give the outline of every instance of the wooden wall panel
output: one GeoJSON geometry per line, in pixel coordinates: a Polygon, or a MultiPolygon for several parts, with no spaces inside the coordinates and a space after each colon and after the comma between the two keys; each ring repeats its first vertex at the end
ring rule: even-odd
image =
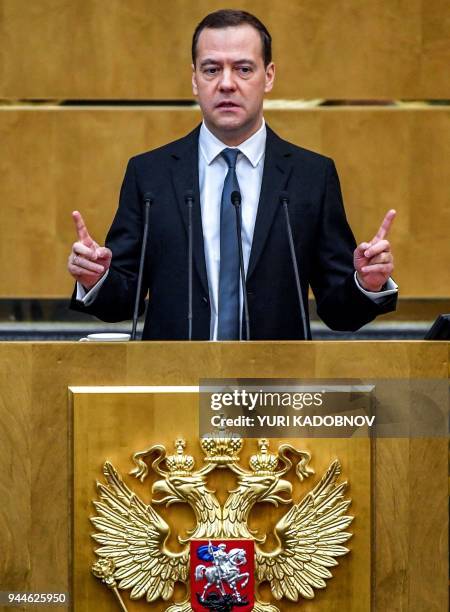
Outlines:
{"type": "MultiPolygon", "coordinates": [[[[66,271],[67,256],[75,236],[70,215],[71,210],[81,209],[93,236],[101,243],[112,219],[117,203],[117,197],[127,160],[131,155],[160,145],[186,133],[198,123],[200,116],[196,109],[65,109],[45,107],[39,110],[14,108],[0,112],[0,132],[5,154],[0,157],[0,199],[2,214],[0,229],[0,259],[8,264],[0,270],[0,297],[67,297],[73,285],[66,271]]],[[[358,241],[371,238],[388,208],[395,207],[399,213],[391,234],[396,256],[395,278],[399,282],[402,297],[450,297],[450,242],[448,238],[450,223],[450,204],[447,181],[450,152],[450,112],[443,108],[408,109],[362,108],[324,108],[309,110],[267,110],[265,114],[269,124],[285,138],[334,158],[340,174],[348,215],[358,241]]]]}
{"type": "MultiPolygon", "coordinates": [[[[2,543],[0,562],[0,591],[11,589],[35,592],[68,590],[71,571],[70,517],[72,481],[69,436],[68,386],[95,385],[197,385],[200,378],[236,377],[299,378],[428,378],[447,385],[448,367],[448,343],[440,342],[338,342],[225,344],[217,343],[155,343],[110,345],[66,343],[0,343],[0,489],[3,501],[0,507],[0,535],[2,543]]],[[[372,509],[378,517],[376,538],[372,549],[376,572],[374,579],[377,591],[373,611],[438,612],[448,609],[448,519],[446,495],[448,444],[446,439],[376,440],[373,478],[376,483],[372,509]]],[[[113,423],[115,428],[124,427],[119,444],[128,440],[126,421],[113,423]]],[[[121,461],[128,462],[121,450],[116,448],[121,461]]]]}
{"type": "Polygon", "coordinates": [[[390,236],[396,255],[395,279],[399,282],[402,297],[447,297],[450,293],[450,269],[445,261],[450,255],[450,244],[448,232],[450,225],[450,194],[447,184],[450,159],[450,113],[444,109],[436,111],[431,110],[372,109],[325,109],[316,113],[292,113],[289,121],[287,112],[268,117],[272,126],[286,137],[290,136],[296,143],[328,155],[335,160],[340,176],[348,216],[358,242],[372,237],[387,210],[394,207],[399,213],[390,236]]]}
{"type": "Polygon", "coordinates": [[[6,353],[0,349],[0,494],[3,501],[0,505],[0,537],[2,541],[2,553],[0,557],[0,590],[20,591],[29,579],[32,553],[31,534],[33,521],[30,509],[30,493],[33,487],[32,473],[32,459],[30,453],[30,444],[31,370],[31,352],[25,344],[15,344],[6,353]],[[14,380],[14,391],[10,385],[14,380]],[[20,366],[21,376],[17,375],[20,366]]]}
{"type": "MultiPolygon", "coordinates": [[[[0,98],[89,99],[192,99],[190,83],[190,42],[194,26],[209,12],[223,7],[223,0],[173,0],[163,3],[158,0],[112,0],[106,4],[101,0],[33,0],[0,0],[0,98]]],[[[276,98],[444,98],[449,97],[448,68],[450,61],[450,10],[446,0],[371,0],[364,2],[357,0],[241,0],[240,7],[256,14],[265,22],[273,36],[275,57],[279,70],[279,79],[272,96],[276,98]]]]}

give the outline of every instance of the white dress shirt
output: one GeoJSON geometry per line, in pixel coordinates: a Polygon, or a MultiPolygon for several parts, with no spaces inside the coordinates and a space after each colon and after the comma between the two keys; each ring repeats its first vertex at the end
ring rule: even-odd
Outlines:
{"type": "MultiPolygon", "coordinates": [[[[199,140],[199,177],[200,199],[206,266],[208,279],[211,312],[210,333],[210,340],[217,340],[220,255],[220,214],[222,191],[228,168],[227,164],[220,154],[226,148],[238,148],[240,153],[237,157],[236,172],[242,197],[242,233],[244,268],[247,273],[261,188],[264,164],[266,137],[266,128],[264,118],[260,129],[237,147],[229,147],[218,139],[203,123],[200,129],[199,140]]],[[[86,292],[80,283],[77,283],[77,299],[87,305],[93,302],[103,282],[107,276],[107,272],[92,289],[86,292]]],[[[397,292],[397,285],[389,278],[385,291],[371,292],[362,288],[358,282],[355,271],[355,281],[359,289],[372,300],[379,301],[391,294],[397,292]]],[[[240,285],[240,302],[242,306],[242,289],[240,285]]]]}
{"type": "MultiPolygon", "coordinates": [[[[199,137],[199,177],[200,197],[205,256],[208,280],[211,315],[210,338],[216,341],[218,325],[218,303],[220,260],[220,214],[223,185],[228,171],[228,165],[220,154],[226,148],[237,148],[241,152],[237,157],[236,172],[242,198],[242,235],[244,268],[247,273],[260,194],[264,164],[266,136],[266,129],[264,119],[261,127],[256,133],[237,147],[229,147],[214,136],[203,122],[199,137]]],[[[240,284],[240,302],[242,306],[242,288],[240,284]]]]}

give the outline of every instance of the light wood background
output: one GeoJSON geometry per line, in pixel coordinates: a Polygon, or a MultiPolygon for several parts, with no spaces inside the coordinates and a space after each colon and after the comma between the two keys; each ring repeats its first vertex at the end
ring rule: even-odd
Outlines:
{"type": "MultiPolygon", "coordinates": [[[[199,112],[194,109],[75,108],[6,108],[0,114],[0,133],[4,153],[0,158],[0,202],[4,213],[0,227],[0,260],[6,263],[0,267],[0,297],[68,297],[72,290],[72,282],[66,270],[67,257],[75,235],[70,213],[76,209],[81,210],[92,234],[98,242],[102,242],[114,214],[119,190],[127,160],[132,155],[155,147],[185,134],[199,122],[199,112]]],[[[280,135],[296,143],[334,158],[340,175],[348,216],[358,241],[371,239],[389,207],[398,209],[398,216],[390,236],[396,256],[395,278],[399,285],[402,297],[450,297],[450,202],[447,176],[450,157],[450,111],[444,108],[399,109],[350,107],[306,110],[267,110],[265,114],[268,122],[280,135]]]]}
{"type": "MultiPolygon", "coordinates": [[[[0,0],[0,98],[19,99],[188,99],[192,97],[189,80],[191,36],[196,25],[207,13],[224,7],[222,0],[173,0],[163,3],[157,0],[85,0],[0,0]]],[[[447,0],[338,0],[241,0],[238,7],[254,13],[265,23],[273,37],[274,54],[280,78],[272,96],[276,98],[403,99],[449,98],[448,66],[450,61],[450,13],[447,0]]]]}
{"type": "MultiPolygon", "coordinates": [[[[116,101],[179,101],[192,99],[190,80],[190,47],[193,28],[209,12],[223,7],[222,0],[174,0],[164,3],[153,0],[39,0],[0,0],[0,205],[2,216],[0,227],[0,298],[66,298],[73,288],[65,269],[73,234],[69,211],[80,208],[99,242],[110,224],[127,158],[181,136],[199,121],[198,111],[183,107],[139,108],[110,106],[116,101]],[[38,101],[85,101],[81,108],[29,104],[38,101]],[[104,108],[88,106],[94,100],[104,100],[104,108]]],[[[271,97],[278,110],[266,110],[267,121],[287,139],[335,158],[340,173],[348,214],[358,240],[371,238],[387,208],[394,207],[400,212],[391,237],[397,257],[395,279],[399,282],[401,298],[450,298],[449,242],[450,210],[448,171],[450,160],[450,108],[446,106],[425,109],[361,107],[292,109],[288,101],[303,99],[373,100],[412,99],[450,99],[450,6],[445,0],[337,0],[242,0],[241,7],[261,17],[272,33],[278,80],[271,97]]]]}
{"type": "MultiPolygon", "coordinates": [[[[68,387],[86,385],[197,385],[200,378],[370,378],[423,378],[447,384],[450,372],[449,344],[442,342],[391,342],[229,343],[182,343],[175,342],[102,345],[91,343],[0,343],[0,490],[3,502],[0,506],[0,531],[2,535],[2,554],[0,558],[0,590],[33,591],[63,591],[69,588],[71,572],[71,547],[70,528],[72,479],[69,434],[68,387]]],[[[392,610],[439,612],[448,609],[448,444],[445,438],[417,439],[378,439],[373,450],[374,479],[372,510],[376,519],[372,552],[373,612],[392,610]]]]}

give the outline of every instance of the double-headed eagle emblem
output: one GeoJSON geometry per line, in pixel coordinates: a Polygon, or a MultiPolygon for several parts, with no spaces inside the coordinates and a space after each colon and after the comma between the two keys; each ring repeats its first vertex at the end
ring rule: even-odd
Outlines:
{"type": "MultiPolygon", "coordinates": [[[[97,531],[92,537],[101,546],[94,551],[99,558],[91,571],[114,591],[122,608],[127,610],[118,590],[130,590],[130,599],[145,598],[148,603],[160,599],[169,602],[165,612],[191,612],[195,610],[239,610],[242,598],[234,587],[225,592],[226,580],[216,580],[216,593],[213,582],[207,586],[206,573],[213,575],[212,569],[196,570],[198,559],[193,559],[193,550],[201,550],[213,565],[223,551],[229,563],[234,551],[243,550],[239,543],[251,543],[254,571],[251,581],[252,588],[267,581],[276,601],[284,598],[296,602],[300,598],[313,599],[316,589],[325,589],[327,579],[332,577],[330,569],[338,564],[336,559],[349,551],[343,545],[352,535],[345,531],[354,517],[345,515],[351,501],[343,498],[347,482],[339,483],[340,463],[334,459],[318,483],[296,504],[292,499],[292,483],[283,477],[292,470],[302,482],[315,472],[310,466],[311,455],[288,444],[280,444],[277,454],[270,452],[268,439],[258,440],[258,450],[250,459],[248,468],[241,467],[239,454],[243,446],[241,437],[212,436],[201,438],[200,444],[205,455],[203,466],[196,470],[194,458],[185,453],[186,444],[181,438],[175,441],[175,454],[167,454],[165,446],[155,445],[132,456],[136,467],[129,473],[143,482],[151,469],[161,477],[153,483],[151,504],[144,503],[125,482],[111,463],[105,462],[103,472],[107,483],[97,483],[99,500],[93,502],[97,513],[91,520],[97,531]],[[254,506],[263,502],[291,506],[274,527],[275,548],[268,551],[263,546],[267,536],[249,529],[248,517],[254,506]],[[177,537],[181,549],[173,552],[168,544],[171,532],[169,525],[155,509],[158,504],[169,506],[176,503],[188,504],[195,514],[196,526],[177,537]],[[236,484],[223,504],[207,484],[207,475],[217,468],[228,469],[236,476],[236,484]],[[173,603],[174,586],[178,582],[184,583],[189,595],[180,603],[173,603]],[[204,582],[198,584],[201,595],[192,593],[196,575],[199,579],[204,575],[204,582]],[[215,608],[207,603],[214,600],[219,602],[215,608]]],[[[248,608],[260,612],[279,612],[275,605],[261,601],[255,594],[248,608]]],[[[225,578],[223,563],[217,571],[225,578]]]]}

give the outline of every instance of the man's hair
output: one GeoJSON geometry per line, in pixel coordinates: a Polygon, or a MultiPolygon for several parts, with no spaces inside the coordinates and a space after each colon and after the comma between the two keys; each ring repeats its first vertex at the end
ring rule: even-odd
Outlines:
{"type": "Polygon", "coordinates": [[[229,9],[222,9],[209,14],[198,24],[194,32],[192,42],[192,61],[195,66],[198,39],[201,32],[206,28],[219,29],[229,27],[233,27],[247,24],[255,28],[258,32],[260,36],[262,44],[262,52],[265,68],[272,61],[272,39],[270,34],[262,22],[255,16],[245,11],[229,9]]]}

